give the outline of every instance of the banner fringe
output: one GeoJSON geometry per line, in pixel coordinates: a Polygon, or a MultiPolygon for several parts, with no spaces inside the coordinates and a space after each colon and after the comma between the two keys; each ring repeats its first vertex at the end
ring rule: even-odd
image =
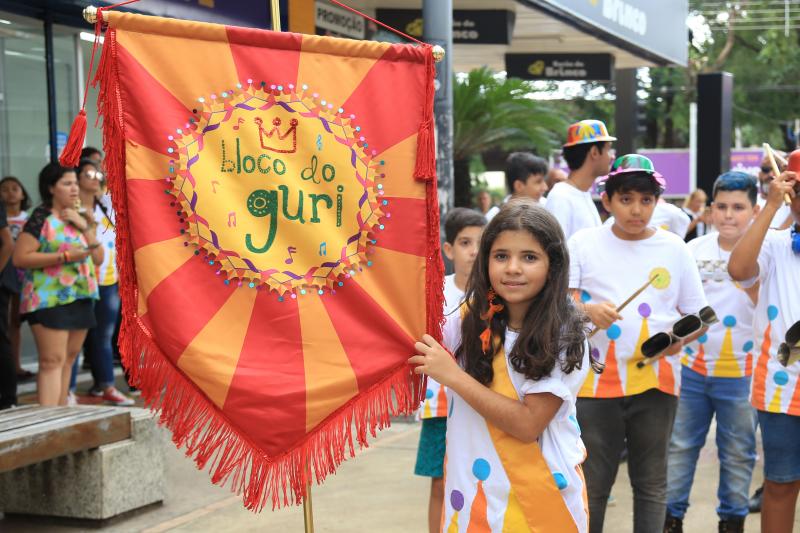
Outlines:
{"type": "MultiPolygon", "coordinates": [[[[233,492],[243,496],[244,507],[258,512],[270,501],[273,509],[302,502],[311,479],[319,484],[347,458],[355,455],[354,440],[361,447],[368,446],[367,435],[376,436],[376,430],[389,426],[391,416],[414,413],[424,398],[424,382],[407,363],[402,364],[381,381],[330,415],[289,452],[270,458],[244,434],[236,430],[226,417],[160,350],[146,328],[137,317],[138,291],[131,237],[125,181],[126,140],[116,55],[117,51],[116,31],[109,27],[93,86],[99,83],[98,110],[103,122],[105,163],[116,218],[119,285],[123,317],[118,346],[132,385],[140,389],[146,405],[159,414],[159,423],[170,429],[174,444],[192,458],[200,470],[208,467],[213,483],[223,485],[229,482],[233,492]]],[[[426,276],[428,332],[441,339],[443,270],[438,237],[439,214],[435,180],[427,183],[428,197],[428,267],[426,276]]]]}
{"type": "Polygon", "coordinates": [[[235,430],[227,419],[190,380],[174,367],[153,342],[142,325],[137,324],[130,330],[128,339],[132,346],[122,351],[123,362],[129,371],[132,384],[140,388],[146,406],[159,413],[159,423],[170,429],[173,443],[195,461],[199,469],[209,469],[212,483],[220,485],[230,484],[231,491],[243,497],[244,507],[257,512],[270,503],[273,509],[302,503],[309,483],[313,480],[319,484],[345,460],[355,456],[355,443],[361,448],[368,447],[368,436],[376,437],[377,431],[390,425],[390,417],[402,413],[412,413],[418,406],[417,387],[409,387],[409,378],[414,373],[405,363],[352,402],[341,407],[304,438],[303,442],[285,454],[269,458],[245,435],[235,430]]]}

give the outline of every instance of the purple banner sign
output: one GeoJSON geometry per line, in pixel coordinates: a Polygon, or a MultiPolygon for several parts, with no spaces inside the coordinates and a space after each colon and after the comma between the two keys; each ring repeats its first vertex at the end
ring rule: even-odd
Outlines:
{"type": "Polygon", "coordinates": [[[690,176],[690,158],[689,149],[683,150],[640,150],[639,153],[646,156],[652,160],[655,168],[659,173],[663,175],[667,183],[665,194],[669,196],[676,195],[687,195],[691,192],[692,186],[690,176]]]}

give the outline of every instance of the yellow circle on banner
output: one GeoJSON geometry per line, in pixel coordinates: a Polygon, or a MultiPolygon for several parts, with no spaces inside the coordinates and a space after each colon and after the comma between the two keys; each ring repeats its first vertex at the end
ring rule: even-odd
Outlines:
{"type": "Polygon", "coordinates": [[[657,267],[652,270],[649,275],[649,278],[653,280],[651,284],[654,288],[659,289],[666,289],[670,284],[671,280],[671,276],[669,272],[666,268],[662,267],[657,267]]]}
{"type": "Polygon", "coordinates": [[[249,87],[241,90],[206,99],[193,127],[179,130],[175,140],[177,160],[174,168],[172,193],[181,205],[189,239],[205,251],[209,263],[230,280],[268,286],[282,293],[302,287],[331,287],[366,259],[366,250],[370,243],[368,234],[383,216],[377,197],[383,186],[375,180],[384,177],[372,160],[365,140],[341,108],[337,111],[303,91],[249,87]]]}

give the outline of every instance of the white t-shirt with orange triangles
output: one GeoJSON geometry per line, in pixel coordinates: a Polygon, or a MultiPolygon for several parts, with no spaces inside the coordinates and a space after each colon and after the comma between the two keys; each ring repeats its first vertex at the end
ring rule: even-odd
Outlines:
{"type": "Polygon", "coordinates": [[[687,244],[695,259],[709,305],[715,310],[720,322],[710,327],[707,333],[694,342],[684,348],[684,354],[681,360],[682,364],[701,374],[716,377],[743,377],[752,375],[753,329],[753,316],[755,305],[739,283],[734,282],[728,273],[728,263],[731,252],[722,250],[718,243],[719,234],[715,232],[694,239],[687,244]]]}
{"type": "Polygon", "coordinates": [[[657,332],[668,331],[682,315],[697,312],[707,305],[695,261],[686,244],[679,236],[658,228],[652,237],[636,241],[623,240],[615,236],[610,225],[581,230],[569,240],[570,262],[569,288],[578,290],[583,303],[611,302],[619,306],[650,280],[654,279],[647,288],[619,313],[624,319],[614,323],[606,330],[598,331],[590,340],[595,357],[606,364],[603,374],[590,373],[579,394],[580,397],[612,398],[634,395],[654,388],[677,396],[680,385],[680,362],[677,356],[663,357],[655,363],[638,368],[637,363],[644,359],[641,350],[642,343],[657,332]]]}
{"type": "Polygon", "coordinates": [[[785,368],[776,358],[778,348],[785,339],[785,333],[800,317],[800,255],[793,252],[791,246],[791,229],[781,231],[771,230],[766,235],[758,258],[760,287],[754,320],[755,349],[758,353],[753,374],[751,392],[751,403],[758,410],[800,416],[800,388],[798,380],[800,373],[800,360],[785,368]]]}
{"type": "MultiPolygon", "coordinates": [[[[491,389],[520,401],[527,394],[550,393],[561,398],[564,402],[537,442],[526,444],[492,426],[461,397],[449,389],[448,398],[451,404],[447,425],[447,441],[445,461],[445,500],[442,531],[449,533],[485,532],[492,533],[541,531],[577,531],[582,533],[588,531],[588,507],[581,465],[586,456],[576,416],[577,392],[589,371],[588,348],[580,369],[564,374],[557,364],[549,377],[534,381],[515,371],[509,362],[508,357],[518,337],[517,333],[506,330],[503,357],[497,356],[494,363],[495,371],[491,389]]],[[[458,313],[448,317],[443,333],[443,344],[454,353],[460,343],[462,318],[458,313]]]]}

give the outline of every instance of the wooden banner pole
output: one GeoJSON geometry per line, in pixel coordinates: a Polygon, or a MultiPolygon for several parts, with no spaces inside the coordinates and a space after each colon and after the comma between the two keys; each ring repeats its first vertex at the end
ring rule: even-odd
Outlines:
{"type": "Polygon", "coordinates": [[[313,515],[312,502],[312,496],[311,483],[309,482],[306,488],[306,494],[303,500],[304,523],[304,527],[305,533],[314,533],[313,515]]]}
{"type": "Polygon", "coordinates": [[[282,31],[281,27],[280,14],[280,7],[279,0],[270,0],[271,4],[271,14],[272,30],[278,32],[282,31]]]}
{"type": "MultiPolygon", "coordinates": [[[[303,499],[304,533],[314,533],[312,498],[312,485],[310,480],[306,487],[306,493],[303,499]]],[[[280,0],[270,0],[271,13],[272,31],[282,32],[280,14],[280,0]]],[[[311,474],[309,468],[309,479],[311,474]]]]}

